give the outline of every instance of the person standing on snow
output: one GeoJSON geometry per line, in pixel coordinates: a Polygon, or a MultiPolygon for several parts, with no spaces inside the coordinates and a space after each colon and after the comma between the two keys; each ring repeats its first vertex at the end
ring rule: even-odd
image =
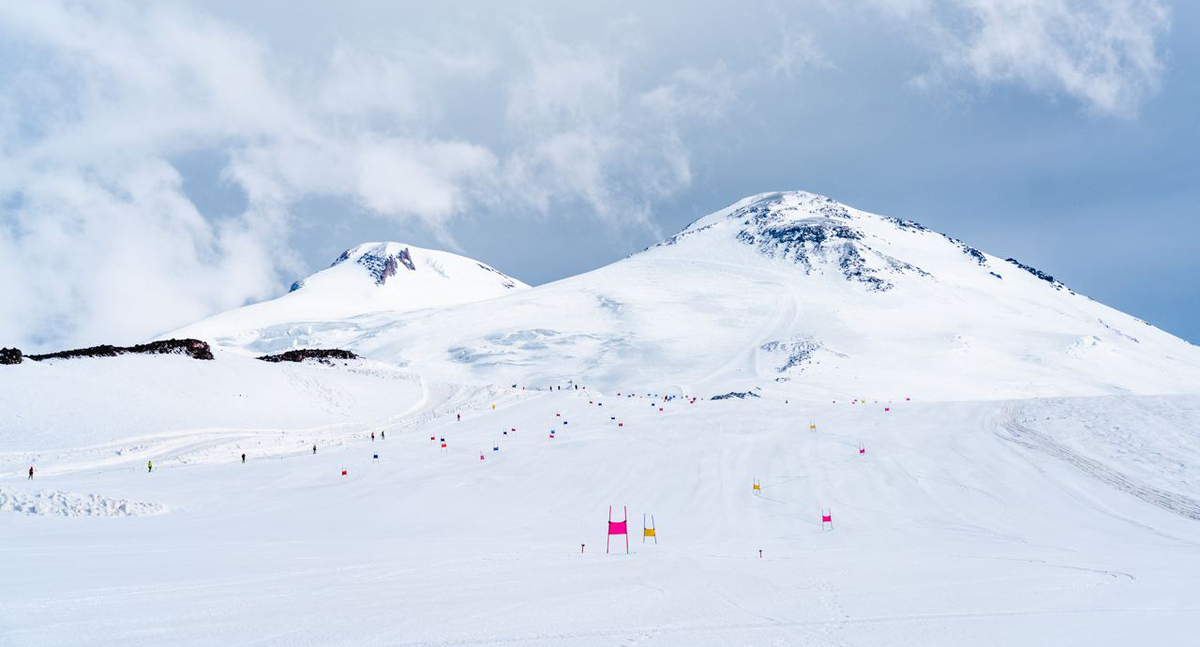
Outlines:
{"type": "Polygon", "coordinates": [[[32,480],[34,476],[34,471],[35,471],[33,466],[30,466],[28,473],[28,480],[32,480]]]}
{"type": "Polygon", "coordinates": [[[148,472],[152,472],[152,470],[153,466],[152,461],[148,460],[147,464],[148,470],[148,472]]]}
{"type": "Polygon", "coordinates": [[[375,439],[375,433],[373,432],[372,431],[370,436],[372,443],[375,439]]]}
{"type": "Polygon", "coordinates": [[[381,430],[380,435],[381,440],[385,439],[386,438],[386,434],[385,430],[381,430]]]}
{"type": "Polygon", "coordinates": [[[241,462],[244,464],[246,461],[246,455],[247,454],[243,453],[241,455],[241,462]]]}
{"type": "Polygon", "coordinates": [[[314,455],[317,453],[317,446],[314,444],[312,448],[312,451],[314,455]]]}

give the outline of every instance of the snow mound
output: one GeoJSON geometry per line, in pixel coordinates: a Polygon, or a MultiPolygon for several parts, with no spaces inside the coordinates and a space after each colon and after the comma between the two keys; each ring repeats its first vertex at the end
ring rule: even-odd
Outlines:
{"type": "Polygon", "coordinates": [[[119,517],[156,515],[166,512],[166,508],[159,504],[110,498],[95,494],[80,494],[58,491],[26,492],[0,489],[0,512],[13,512],[31,515],[76,517],[119,517]]]}

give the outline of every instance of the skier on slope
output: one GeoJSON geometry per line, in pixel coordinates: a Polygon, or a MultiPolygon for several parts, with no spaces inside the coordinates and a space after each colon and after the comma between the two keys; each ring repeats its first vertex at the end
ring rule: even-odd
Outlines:
{"type": "Polygon", "coordinates": [[[148,472],[152,472],[153,465],[152,461],[148,460],[147,464],[148,470],[148,472]]]}
{"type": "Polygon", "coordinates": [[[385,430],[381,430],[380,435],[380,439],[382,440],[386,438],[386,434],[385,430]]]}
{"type": "Polygon", "coordinates": [[[246,461],[246,455],[247,454],[243,453],[241,455],[241,462],[244,464],[246,461]]]}
{"type": "Polygon", "coordinates": [[[370,437],[372,442],[374,442],[375,438],[375,433],[373,432],[371,432],[370,437]]]}
{"type": "Polygon", "coordinates": [[[28,473],[28,480],[32,480],[34,476],[34,471],[35,471],[33,466],[30,466],[28,473]]]}
{"type": "Polygon", "coordinates": [[[456,419],[457,421],[461,421],[461,415],[460,413],[456,413],[456,419]]]}
{"type": "Polygon", "coordinates": [[[317,453],[317,447],[315,443],[312,448],[312,451],[314,455],[317,453]]]}

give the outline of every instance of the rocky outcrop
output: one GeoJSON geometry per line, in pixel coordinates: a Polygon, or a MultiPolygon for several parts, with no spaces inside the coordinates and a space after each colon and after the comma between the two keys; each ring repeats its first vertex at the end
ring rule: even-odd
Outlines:
{"type": "Polygon", "coordinates": [[[753,391],[739,392],[733,391],[729,393],[713,396],[709,400],[721,400],[737,398],[737,399],[756,398],[762,397],[753,391]]]}
{"type": "MultiPolygon", "coordinates": [[[[395,253],[389,253],[389,245],[385,243],[376,246],[358,257],[355,262],[368,270],[377,285],[384,285],[389,278],[395,276],[401,266],[411,271],[416,271],[416,266],[412,259],[410,250],[406,247],[395,253]]],[[[334,265],[349,257],[347,251],[334,265]]]]}
{"type": "Polygon", "coordinates": [[[300,362],[311,360],[326,364],[332,364],[334,360],[352,360],[359,359],[358,355],[350,351],[338,349],[297,349],[278,354],[261,356],[256,359],[269,362],[300,362]]]}
{"type": "Polygon", "coordinates": [[[1063,290],[1066,286],[1052,276],[1035,268],[1010,257],[1006,261],[1024,270],[1037,278],[1051,284],[1056,290],[1063,290]]]}
{"type": "Polygon", "coordinates": [[[112,357],[128,354],[179,354],[186,355],[195,359],[208,360],[214,359],[210,346],[206,342],[195,339],[171,339],[158,341],[127,347],[104,345],[44,354],[36,354],[26,355],[30,359],[38,361],[49,359],[65,359],[85,357],[112,357]]]}
{"type": "Polygon", "coordinates": [[[17,364],[21,363],[23,359],[23,355],[21,350],[16,348],[0,348],[0,365],[11,364],[17,364]]]}

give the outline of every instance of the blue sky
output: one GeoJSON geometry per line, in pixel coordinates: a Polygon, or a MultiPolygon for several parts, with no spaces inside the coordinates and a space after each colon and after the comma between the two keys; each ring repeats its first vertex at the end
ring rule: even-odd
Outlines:
{"type": "Polygon", "coordinates": [[[396,240],[465,253],[535,285],[592,269],[644,248],[702,215],[750,194],[781,189],[812,190],[869,211],[911,218],[1000,256],[1015,256],[1088,295],[1195,342],[1200,341],[1200,262],[1195,251],[1200,139],[1193,114],[1200,92],[1196,38],[1200,8],[1164,0],[816,0],[811,2],[665,3],[460,3],[451,8],[423,3],[210,2],[202,3],[16,3],[0,9],[0,276],[8,307],[0,313],[0,343],[32,350],[90,343],[137,341],[220,310],[280,294],[296,278],[328,265],[343,249],[368,240],[396,240]]]}

